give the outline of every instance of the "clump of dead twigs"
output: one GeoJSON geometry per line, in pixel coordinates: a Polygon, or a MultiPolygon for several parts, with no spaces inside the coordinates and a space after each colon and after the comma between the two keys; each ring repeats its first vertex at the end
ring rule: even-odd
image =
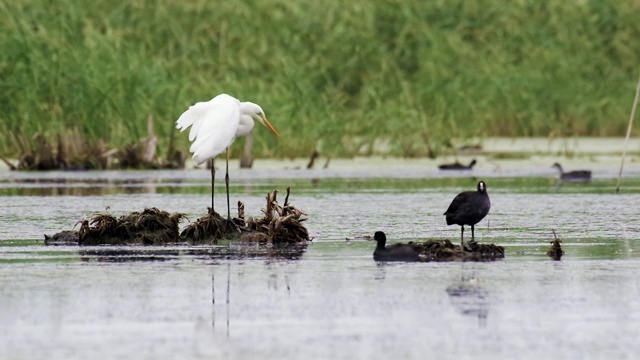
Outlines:
{"type": "Polygon", "coordinates": [[[290,188],[287,188],[287,192],[283,206],[279,205],[277,201],[278,190],[266,195],[266,207],[262,210],[264,217],[257,219],[250,217],[245,220],[244,204],[238,201],[238,218],[227,220],[209,209],[209,213],[190,224],[182,231],[181,236],[186,242],[193,244],[214,244],[223,239],[234,240],[238,239],[245,243],[277,245],[305,244],[310,239],[306,227],[302,224],[306,219],[304,212],[289,204],[290,188]]]}
{"type": "Polygon", "coordinates": [[[245,241],[256,241],[262,243],[267,243],[276,245],[287,244],[298,244],[310,241],[308,232],[306,228],[302,223],[306,220],[306,214],[289,203],[290,189],[288,186],[284,203],[281,207],[277,201],[278,190],[266,195],[266,208],[262,210],[264,214],[263,218],[256,220],[250,217],[246,222],[241,239],[245,241]],[[256,240],[256,234],[261,234],[256,240]]]}

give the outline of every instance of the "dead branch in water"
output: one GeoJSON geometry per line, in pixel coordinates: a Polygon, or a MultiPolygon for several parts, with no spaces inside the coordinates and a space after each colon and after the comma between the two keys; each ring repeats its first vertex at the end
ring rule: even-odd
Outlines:
{"type": "Polygon", "coordinates": [[[554,260],[559,261],[564,254],[564,250],[563,252],[561,245],[561,240],[557,235],[555,229],[552,229],[553,237],[554,235],[554,240],[550,242],[551,245],[548,250],[546,254],[554,260]]]}

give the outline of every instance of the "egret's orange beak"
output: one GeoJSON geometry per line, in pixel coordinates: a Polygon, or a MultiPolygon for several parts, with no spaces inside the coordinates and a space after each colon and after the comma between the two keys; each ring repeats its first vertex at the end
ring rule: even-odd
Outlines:
{"type": "Polygon", "coordinates": [[[278,132],[268,120],[265,116],[262,116],[261,118],[262,122],[276,137],[280,137],[279,133],[278,132]]]}

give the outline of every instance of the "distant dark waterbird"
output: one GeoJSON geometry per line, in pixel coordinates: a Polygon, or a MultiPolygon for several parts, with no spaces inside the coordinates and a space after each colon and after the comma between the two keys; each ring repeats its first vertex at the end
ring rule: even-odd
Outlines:
{"type": "Polygon", "coordinates": [[[405,244],[397,243],[386,247],[386,237],[385,233],[381,231],[377,231],[374,235],[374,240],[377,241],[377,245],[373,254],[374,261],[400,261],[411,262],[419,260],[419,249],[417,244],[405,244]]]}
{"type": "Polygon", "coordinates": [[[558,163],[554,163],[552,167],[558,169],[560,173],[560,180],[566,182],[589,182],[591,179],[591,170],[577,170],[566,172],[564,172],[562,166],[558,163]]]}
{"type": "Polygon", "coordinates": [[[554,236],[554,240],[550,242],[551,245],[548,250],[546,254],[554,260],[559,261],[564,254],[564,252],[562,249],[561,244],[561,240],[556,234],[555,230],[552,230],[554,236]]]}
{"type": "Polygon", "coordinates": [[[461,226],[461,244],[464,249],[464,225],[470,225],[472,233],[472,240],[474,240],[474,226],[484,218],[489,212],[491,205],[484,181],[479,181],[477,185],[477,191],[466,191],[459,194],[455,197],[444,214],[446,218],[447,225],[457,224],[461,226]]]}
{"type": "Polygon", "coordinates": [[[471,170],[476,163],[476,162],[475,158],[468,164],[470,165],[464,165],[457,161],[455,163],[445,164],[439,165],[439,169],[444,170],[471,170]]]}

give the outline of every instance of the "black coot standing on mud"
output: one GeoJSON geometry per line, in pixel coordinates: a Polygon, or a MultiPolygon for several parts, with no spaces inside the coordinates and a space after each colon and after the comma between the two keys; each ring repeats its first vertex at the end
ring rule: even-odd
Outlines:
{"type": "Polygon", "coordinates": [[[416,248],[409,244],[404,244],[398,243],[385,247],[386,243],[386,237],[385,233],[381,231],[377,231],[374,235],[374,240],[377,240],[377,245],[374,251],[373,256],[375,261],[419,261],[419,252],[416,248]]]}
{"type": "Polygon", "coordinates": [[[472,240],[474,240],[474,225],[480,221],[488,214],[491,205],[489,197],[486,190],[486,185],[484,181],[479,181],[477,187],[477,191],[466,191],[459,194],[455,197],[448,208],[445,212],[447,225],[457,224],[461,226],[461,244],[464,248],[464,225],[470,225],[472,233],[472,240]]]}

